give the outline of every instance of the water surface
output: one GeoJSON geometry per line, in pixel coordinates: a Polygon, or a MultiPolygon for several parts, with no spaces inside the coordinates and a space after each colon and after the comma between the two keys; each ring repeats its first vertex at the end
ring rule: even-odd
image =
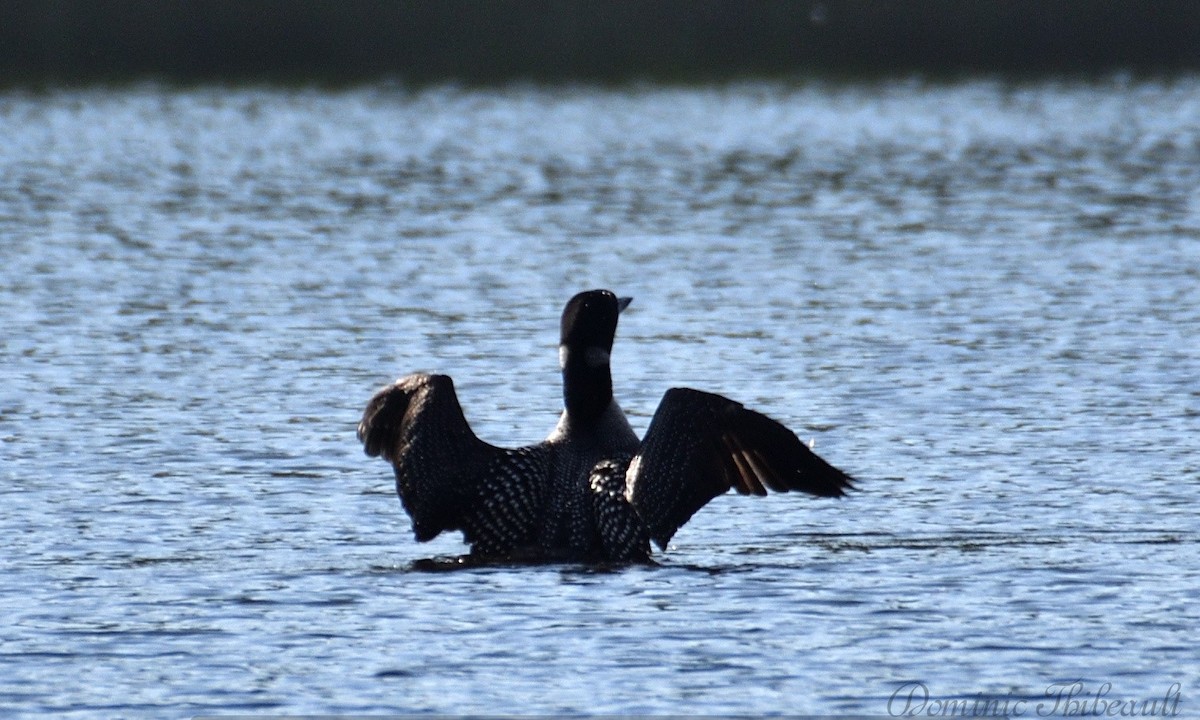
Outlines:
{"type": "Polygon", "coordinates": [[[1191,715],[1198,687],[1200,431],[1200,82],[1114,80],[1097,83],[740,84],[712,87],[301,90],[143,87],[0,95],[0,493],[0,530],[7,539],[0,590],[0,704],[15,715],[183,717],[203,713],[900,713],[891,695],[912,681],[943,697],[1052,701],[1065,682],[1107,702],[1179,696],[1191,715]],[[551,430],[560,406],[555,347],[560,306],[576,290],[607,286],[636,299],[621,321],[613,362],[618,399],[641,430],[665,389],[680,384],[724,393],[786,422],[830,461],[860,477],[862,492],[845,500],[719,498],[680,532],[654,568],[500,567],[429,573],[416,561],[463,552],[457,536],[416,545],[384,464],[364,458],[353,437],[359,411],[376,386],[415,369],[451,373],[475,431],[496,444],[535,443],[551,430]]]}

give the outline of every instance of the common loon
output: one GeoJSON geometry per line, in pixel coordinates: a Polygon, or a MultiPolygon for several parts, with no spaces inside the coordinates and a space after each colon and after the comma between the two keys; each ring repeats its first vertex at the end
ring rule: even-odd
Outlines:
{"type": "Polygon", "coordinates": [[[649,561],[651,539],[663,550],[674,533],[709,500],[731,489],[755,495],[796,490],[818,496],[839,497],[853,487],[851,477],[821,459],[783,425],[720,395],[677,387],[665,393],[643,439],[639,440],[613,396],[609,361],[619,314],[631,302],[605,289],[576,294],[566,305],[561,320],[560,358],[565,408],[553,432],[540,444],[514,449],[498,448],[481,440],[470,430],[448,375],[411,374],[378,391],[367,404],[356,434],[370,457],[380,456],[394,466],[398,496],[411,517],[417,541],[428,541],[444,531],[461,531],[473,557],[595,561],[649,561]]]}

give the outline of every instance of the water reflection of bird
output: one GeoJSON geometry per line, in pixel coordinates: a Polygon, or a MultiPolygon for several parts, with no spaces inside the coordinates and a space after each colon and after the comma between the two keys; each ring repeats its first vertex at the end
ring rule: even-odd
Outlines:
{"type": "Polygon", "coordinates": [[[416,539],[424,542],[447,530],[460,530],[474,557],[546,560],[647,561],[652,540],[663,550],[677,529],[710,500],[732,488],[745,495],[795,490],[826,497],[843,496],[852,478],[820,458],[783,425],[722,396],[685,388],[670,389],[663,397],[643,440],[639,440],[613,396],[609,361],[619,313],[631,302],[604,289],[579,293],[567,303],[562,316],[560,349],[565,409],[551,435],[540,444],[514,449],[497,448],[477,438],[466,422],[450,377],[420,373],[407,376],[380,390],[370,399],[357,430],[368,456],[381,456],[394,466],[398,494],[413,523],[416,539]]]}

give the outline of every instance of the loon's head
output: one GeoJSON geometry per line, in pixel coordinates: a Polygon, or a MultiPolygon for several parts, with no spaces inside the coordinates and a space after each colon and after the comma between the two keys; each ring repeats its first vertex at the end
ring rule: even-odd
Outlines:
{"type": "Polygon", "coordinates": [[[564,368],[569,364],[581,363],[590,366],[608,365],[619,315],[631,302],[633,298],[618,298],[612,291],[602,289],[582,292],[574,296],[567,304],[562,313],[560,343],[560,363],[564,368]]]}
{"type": "Polygon", "coordinates": [[[592,290],[577,294],[567,303],[562,316],[559,354],[564,383],[564,399],[568,412],[582,419],[597,415],[607,408],[612,399],[612,388],[609,361],[619,315],[629,304],[632,298],[619,298],[609,290],[592,290]]]}

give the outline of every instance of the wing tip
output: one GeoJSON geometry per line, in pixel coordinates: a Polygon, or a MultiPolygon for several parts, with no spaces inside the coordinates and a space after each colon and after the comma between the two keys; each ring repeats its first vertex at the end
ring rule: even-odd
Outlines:
{"type": "Polygon", "coordinates": [[[356,438],[363,445],[364,453],[370,457],[380,457],[389,462],[394,462],[393,454],[388,448],[394,441],[417,394],[434,386],[449,383],[452,389],[452,380],[447,376],[419,372],[407,375],[378,389],[369,400],[356,429],[356,438]]]}
{"type": "Polygon", "coordinates": [[[861,491],[857,484],[858,480],[851,475],[825,462],[827,472],[821,473],[815,477],[811,474],[801,471],[799,481],[793,489],[819,497],[843,498],[854,492],[861,491]]]}

